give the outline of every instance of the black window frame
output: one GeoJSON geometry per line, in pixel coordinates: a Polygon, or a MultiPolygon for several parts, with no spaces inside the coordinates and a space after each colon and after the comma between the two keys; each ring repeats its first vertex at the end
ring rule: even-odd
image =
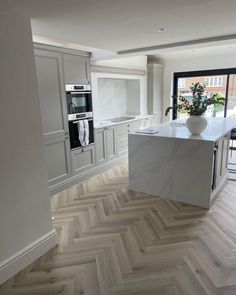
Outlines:
{"type": "MultiPolygon", "coordinates": [[[[185,78],[203,76],[214,76],[225,75],[227,76],[226,89],[226,93],[224,109],[224,117],[226,117],[227,113],[228,96],[229,82],[229,78],[231,74],[236,74],[236,68],[223,68],[225,69],[221,69],[201,70],[193,71],[179,72],[175,72],[173,75],[173,104],[174,106],[177,102],[178,88],[178,79],[181,78],[185,78]]],[[[177,118],[177,110],[173,110],[172,114],[172,118],[173,120],[177,118]]]]}

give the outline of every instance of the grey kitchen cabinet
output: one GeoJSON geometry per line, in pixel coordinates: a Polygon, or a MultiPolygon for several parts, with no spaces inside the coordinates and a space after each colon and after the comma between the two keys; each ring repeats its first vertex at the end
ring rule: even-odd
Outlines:
{"type": "Polygon", "coordinates": [[[115,127],[106,127],[95,130],[95,151],[96,165],[99,165],[112,160],[112,159],[116,158],[116,138],[115,127]]]}
{"type": "Polygon", "coordinates": [[[106,131],[105,129],[106,141],[106,158],[108,162],[116,157],[116,141],[115,128],[113,127],[107,127],[106,131]]]}
{"type": "Polygon", "coordinates": [[[221,164],[222,176],[227,170],[228,172],[228,165],[229,149],[230,140],[230,136],[229,134],[225,136],[224,137],[222,140],[222,159],[221,164]]]}
{"type": "Polygon", "coordinates": [[[90,61],[89,57],[70,54],[63,54],[63,60],[64,72],[65,84],[76,84],[78,83],[87,84],[91,82],[90,75],[91,77],[90,66],[90,61]]]}
{"type": "Polygon", "coordinates": [[[106,139],[105,128],[101,128],[96,130],[95,129],[94,135],[95,133],[95,153],[96,165],[98,165],[102,164],[106,162],[106,139]]]}
{"type": "Polygon", "coordinates": [[[72,174],[74,175],[78,175],[87,171],[94,168],[95,166],[94,146],[95,145],[90,145],[85,147],[77,149],[71,151],[72,165],[72,174]]]}
{"type": "Polygon", "coordinates": [[[148,118],[141,119],[140,122],[140,128],[142,129],[147,128],[151,126],[152,126],[153,122],[153,118],[152,117],[148,117],[148,118]]]}
{"type": "Polygon", "coordinates": [[[119,125],[116,128],[116,135],[117,149],[117,153],[118,157],[125,155],[128,153],[128,134],[132,132],[136,129],[138,129],[140,125],[139,121],[133,121],[131,122],[119,125]]]}
{"type": "Polygon", "coordinates": [[[217,141],[216,146],[215,158],[214,181],[214,186],[215,188],[220,181],[221,181],[222,177],[224,177],[225,173],[227,173],[228,169],[228,161],[229,149],[230,135],[228,134],[226,135],[217,141]]]}
{"type": "Polygon", "coordinates": [[[68,127],[65,94],[63,76],[62,55],[56,52],[38,49],[35,49],[35,58],[37,78],[39,96],[43,131],[45,146],[45,151],[48,168],[49,186],[53,186],[71,177],[70,146],[69,147],[68,127]]]}
{"type": "Polygon", "coordinates": [[[48,172],[49,186],[52,186],[57,184],[69,178],[70,174],[70,164],[69,157],[70,159],[69,148],[69,143],[67,139],[67,138],[60,137],[57,137],[49,139],[49,138],[45,140],[45,152],[46,160],[48,168],[48,172]]]}

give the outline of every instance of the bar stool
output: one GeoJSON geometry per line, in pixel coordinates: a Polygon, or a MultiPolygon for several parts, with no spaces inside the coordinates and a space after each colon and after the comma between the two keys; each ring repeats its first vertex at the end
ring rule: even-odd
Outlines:
{"type": "MultiPolygon", "coordinates": [[[[229,146],[230,152],[230,156],[232,159],[233,151],[236,150],[236,146],[234,146],[234,142],[236,139],[236,128],[234,128],[231,130],[230,143],[230,148],[229,146]]],[[[229,180],[234,181],[236,181],[235,175],[236,173],[236,160],[235,162],[229,161],[229,167],[228,169],[230,174],[229,179],[229,180]]]]}
{"type": "Polygon", "coordinates": [[[236,147],[234,145],[234,140],[236,140],[236,128],[233,128],[231,131],[230,142],[231,140],[230,148],[231,152],[230,156],[232,157],[233,150],[236,150],[236,147]]]}

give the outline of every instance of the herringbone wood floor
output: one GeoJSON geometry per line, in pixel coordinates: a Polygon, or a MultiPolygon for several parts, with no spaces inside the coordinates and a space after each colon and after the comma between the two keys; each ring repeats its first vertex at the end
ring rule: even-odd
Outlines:
{"type": "Polygon", "coordinates": [[[53,250],[3,285],[0,289],[0,294],[49,295],[59,294],[72,295],[145,295],[201,295],[236,294],[236,182],[229,182],[221,193],[213,208],[209,211],[200,208],[160,199],[150,195],[127,190],[127,165],[121,165],[75,186],[57,195],[52,198],[52,211],[55,218],[54,225],[58,232],[59,238],[59,246],[53,250]]]}

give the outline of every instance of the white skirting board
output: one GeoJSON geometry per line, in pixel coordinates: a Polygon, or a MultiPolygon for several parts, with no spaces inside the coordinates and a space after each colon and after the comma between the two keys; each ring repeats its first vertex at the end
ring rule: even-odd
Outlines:
{"type": "Polygon", "coordinates": [[[0,285],[7,280],[12,277],[21,270],[25,268],[27,266],[32,263],[52,248],[57,245],[57,235],[55,230],[52,230],[24,248],[5,260],[0,263],[0,285]]]}

